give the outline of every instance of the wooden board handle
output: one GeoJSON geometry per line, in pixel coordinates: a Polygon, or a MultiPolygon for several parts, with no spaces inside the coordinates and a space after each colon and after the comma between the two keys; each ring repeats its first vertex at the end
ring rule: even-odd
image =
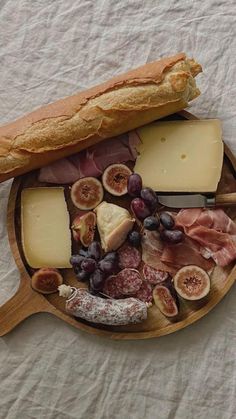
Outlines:
{"type": "Polygon", "coordinates": [[[35,292],[27,282],[22,282],[20,286],[16,293],[13,297],[0,307],[0,337],[8,333],[20,323],[28,317],[35,313],[44,312],[51,312],[50,303],[41,295],[35,292]]]}
{"type": "Polygon", "coordinates": [[[236,193],[227,193],[229,194],[224,194],[216,195],[215,200],[215,204],[218,205],[236,205],[236,193]]]}

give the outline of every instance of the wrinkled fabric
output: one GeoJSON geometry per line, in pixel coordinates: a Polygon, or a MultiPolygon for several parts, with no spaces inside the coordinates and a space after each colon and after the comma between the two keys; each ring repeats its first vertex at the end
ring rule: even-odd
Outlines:
{"type": "MultiPolygon", "coordinates": [[[[236,417],[236,307],[235,303],[236,291],[234,287],[217,307],[205,317],[191,326],[174,334],[157,339],[141,341],[112,341],[83,333],[47,314],[38,314],[26,320],[11,333],[0,339],[0,418],[9,419],[94,419],[144,419],[232,419],[236,417]]],[[[235,1],[206,0],[201,2],[196,0],[135,1],[121,0],[38,0],[0,0],[0,46],[1,66],[0,89],[0,123],[6,123],[39,106],[99,83],[118,73],[165,55],[171,55],[182,50],[196,58],[203,66],[204,73],[197,78],[202,94],[189,109],[201,118],[222,118],[224,138],[232,150],[236,153],[236,82],[236,40],[235,1]]],[[[6,209],[11,180],[0,185],[0,305],[9,299],[16,291],[19,281],[19,274],[9,249],[6,226],[6,209]]]]}

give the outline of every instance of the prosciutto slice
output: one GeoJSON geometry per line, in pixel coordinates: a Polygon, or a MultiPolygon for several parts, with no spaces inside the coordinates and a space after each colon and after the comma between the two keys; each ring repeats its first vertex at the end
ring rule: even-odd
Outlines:
{"type": "Polygon", "coordinates": [[[41,182],[43,182],[57,184],[57,183],[64,184],[70,183],[79,178],[79,171],[77,167],[68,159],[63,158],[51,164],[40,169],[39,178],[37,179],[41,182]]]}
{"type": "Polygon", "coordinates": [[[142,239],[142,259],[145,264],[150,266],[158,270],[160,270],[174,274],[178,270],[178,266],[174,266],[166,264],[162,259],[163,249],[164,251],[164,246],[163,242],[160,238],[159,232],[155,231],[151,231],[145,230],[142,239]]]}
{"type": "Polygon", "coordinates": [[[176,217],[176,225],[183,228],[186,235],[198,243],[201,247],[201,254],[205,257],[213,259],[217,265],[224,267],[234,260],[236,259],[236,225],[222,209],[211,210],[205,209],[186,209],[180,211],[176,217]]]}
{"type": "Polygon", "coordinates": [[[135,131],[132,131],[128,134],[121,135],[117,137],[105,140],[100,143],[90,147],[70,157],[61,159],[58,161],[40,169],[39,178],[40,182],[56,183],[65,184],[72,183],[81,178],[87,176],[99,177],[108,165],[115,163],[121,163],[135,160],[137,156],[137,146],[140,141],[139,137],[135,131]]]}
{"type": "Polygon", "coordinates": [[[186,236],[182,243],[176,244],[169,244],[165,243],[161,240],[158,232],[154,231],[153,232],[145,230],[142,240],[142,259],[144,263],[156,269],[168,272],[173,275],[175,274],[177,270],[184,266],[192,264],[196,265],[207,271],[211,270],[215,264],[212,259],[206,260],[201,253],[201,246],[195,241],[187,237],[186,236]]]}
{"type": "Polygon", "coordinates": [[[207,271],[211,270],[215,265],[212,259],[206,259],[202,256],[201,251],[201,246],[195,241],[187,237],[186,237],[183,242],[176,244],[170,245],[165,245],[163,252],[161,256],[161,261],[165,263],[172,264],[180,268],[187,265],[196,265],[207,271]]]}
{"type": "Polygon", "coordinates": [[[222,175],[219,184],[218,183],[217,193],[227,193],[236,192],[236,180],[229,166],[225,163],[224,163],[222,171],[222,175]]]}

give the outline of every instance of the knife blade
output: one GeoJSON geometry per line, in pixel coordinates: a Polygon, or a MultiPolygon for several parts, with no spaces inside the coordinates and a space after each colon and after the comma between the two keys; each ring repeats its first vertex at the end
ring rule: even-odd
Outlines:
{"type": "Polygon", "coordinates": [[[161,204],[168,207],[175,208],[187,208],[208,207],[214,207],[216,203],[216,199],[215,196],[211,197],[208,197],[204,195],[200,194],[192,194],[188,195],[158,195],[158,199],[161,204]]]}

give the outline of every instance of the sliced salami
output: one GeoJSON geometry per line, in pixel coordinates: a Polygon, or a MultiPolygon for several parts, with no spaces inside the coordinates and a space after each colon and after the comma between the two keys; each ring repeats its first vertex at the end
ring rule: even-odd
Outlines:
{"type": "Polygon", "coordinates": [[[140,288],[133,296],[133,297],[138,299],[146,303],[152,303],[153,297],[152,291],[152,287],[151,284],[144,280],[140,288]]]}
{"type": "Polygon", "coordinates": [[[131,295],[137,292],[140,288],[142,284],[142,279],[139,272],[138,271],[134,269],[127,268],[120,271],[117,275],[116,279],[118,287],[118,288],[121,294],[125,296],[127,295],[131,295]]]}
{"type": "Polygon", "coordinates": [[[167,280],[168,276],[169,276],[168,272],[161,270],[156,269],[146,264],[145,264],[143,268],[143,275],[146,281],[151,284],[154,285],[158,284],[166,280],[167,280]]]}
{"type": "Polygon", "coordinates": [[[134,268],[134,269],[138,268],[139,265],[141,261],[141,254],[138,249],[127,244],[125,244],[120,248],[118,252],[119,260],[119,265],[121,269],[130,268],[134,268]]]}
{"type": "Polygon", "coordinates": [[[106,279],[103,289],[103,293],[108,296],[112,298],[118,298],[122,297],[122,295],[118,286],[117,276],[113,275],[106,279]]]}

